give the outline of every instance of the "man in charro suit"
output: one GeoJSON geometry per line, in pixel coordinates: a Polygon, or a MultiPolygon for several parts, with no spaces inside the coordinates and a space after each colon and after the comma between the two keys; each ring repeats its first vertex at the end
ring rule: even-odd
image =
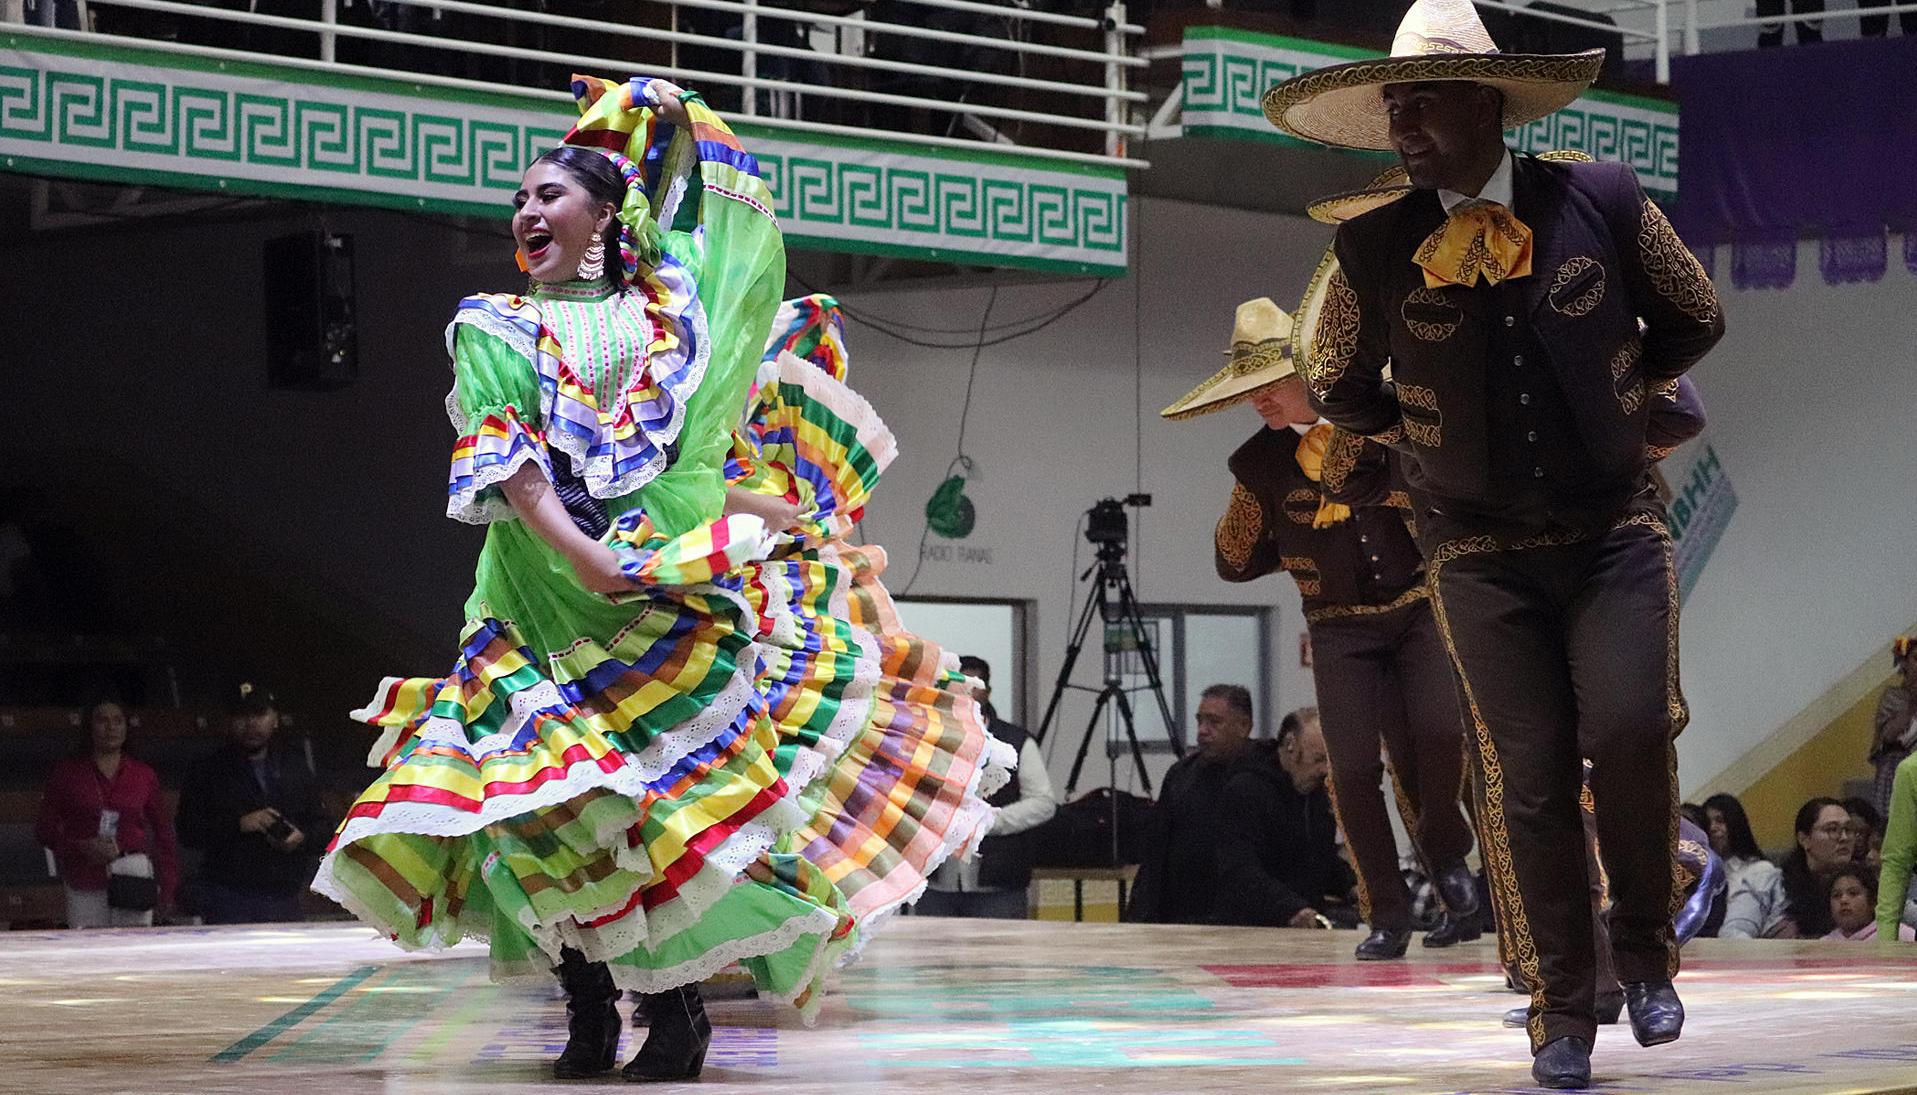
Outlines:
{"type": "Polygon", "coordinates": [[[1445,906],[1445,917],[1422,940],[1425,947],[1445,947],[1479,937],[1479,895],[1465,862],[1473,836],[1459,805],[1463,774],[1462,725],[1451,670],[1426,600],[1423,561],[1405,525],[1405,494],[1389,491],[1384,449],[1321,422],[1290,359],[1290,316],[1263,297],[1239,306],[1228,367],[1162,414],[1177,419],[1196,417],[1249,399],[1266,424],[1229,458],[1234,483],[1229,509],[1216,528],[1216,568],[1223,579],[1240,583],[1281,571],[1289,573],[1300,591],[1313,650],[1313,673],[1331,768],[1328,790],[1357,873],[1360,915],[1371,930],[1355,951],[1361,961],[1402,958],[1414,927],[1410,895],[1399,870],[1398,851],[1381,787],[1386,768],[1379,752],[1382,739],[1406,829],[1445,906]],[[1375,503],[1350,507],[1332,499],[1335,490],[1375,503]]]}
{"type": "Polygon", "coordinates": [[[1527,984],[1534,1079],[1552,1088],[1586,1087],[1595,1028],[1591,914],[1578,811],[1580,756],[1592,760],[1590,783],[1612,896],[1612,950],[1636,1040],[1650,1046],[1677,1038],[1684,1015],[1671,980],[1675,973],[1673,857],[1677,828],[1674,739],[1688,716],[1678,685],[1678,595],[1663,507],[1650,483],[1646,424],[1651,406],[1722,336],[1723,320],[1710,281],[1624,165],[1548,162],[1507,152],[1501,132],[1564,107],[1596,76],[1602,52],[1557,57],[1500,55],[1467,0],[1417,0],[1387,58],[1316,70],[1272,88],[1264,104],[1269,119],[1293,135],[1346,146],[1396,149],[1410,176],[1411,194],[1342,225],[1334,243],[1337,262],[1307,296],[1303,373],[1328,420],[1403,451],[1429,565],[1434,613],[1459,677],[1477,760],[1487,861],[1503,945],[1527,984]]]}

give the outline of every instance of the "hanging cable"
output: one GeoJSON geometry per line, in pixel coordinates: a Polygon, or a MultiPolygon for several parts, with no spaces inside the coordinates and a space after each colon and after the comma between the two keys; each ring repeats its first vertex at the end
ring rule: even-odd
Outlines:
{"type": "MultiPolygon", "coordinates": [[[[988,344],[985,335],[998,293],[998,286],[994,283],[991,287],[978,329],[978,337],[973,349],[961,412],[956,452],[942,481],[949,480],[957,469],[962,468],[969,473],[973,464],[964,447],[977,372],[983,349],[988,344]]],[[[923,568],[925,548],[932,530],[929,515],[922,534],[913,572],[898,596],[903,597],[909,594],[923,568]]]]}
{"type": "MultiPolygon", "coordinates": [[[[984,324],[975,337],[959,342],[944,342],[922,339],[898,329],[906,325],[874,319],[840,302],[840,311],[849,319],[904,343],[922,348],[947,350],[966,349],[980,350],[986,347],[999,345],[1034,334],[1052,325],[1089,301],[1105,288],[1109,279],[1098,279],[1086,293],[1049,313],[1023,321],[1024,327],[993,337],[985,337],[992,328],[984,324]]],[[[810,294],[820,291],[797,275],[792,273],[791,278],[810,294]]]]}

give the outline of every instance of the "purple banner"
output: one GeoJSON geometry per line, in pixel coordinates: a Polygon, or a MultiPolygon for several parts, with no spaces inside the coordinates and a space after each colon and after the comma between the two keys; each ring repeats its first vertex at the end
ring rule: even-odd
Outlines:
{"type": "Polygon", "coordinates": [[[1673,82],[1680,95],[1684,148],[1680,198],[1672,211],[1682,235],[1696,243],[1792,237],[1859,238],[1880,234],[1884,226],[1917,225],[1917,189],[1910,172],[1917,150],[1917,36],[1841,41],[1675,58],[1673,82]]]}

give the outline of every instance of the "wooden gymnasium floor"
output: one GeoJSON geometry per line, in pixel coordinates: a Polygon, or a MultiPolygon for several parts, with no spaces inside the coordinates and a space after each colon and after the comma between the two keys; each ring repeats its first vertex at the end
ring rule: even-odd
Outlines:
{"type": "MultiPolygon", "coordinates": [[[[1499,1028],[1498,1015],[1518,999],[1502,991],[1489,941],[1400,963],[1360,965],[1349,958],[1355,934],[900,918],[840,980],[816,1029],[804,1030],[788,1011],[752,999],[715,1003],[716,1038],[699,1093],[1062,1092],[1508,1092],[1528,1089],[1522,1032],[1499,1028]]],[[[5,934],[0,948],[0,1091],[64,1093],[488,1093],[579,1090],[547,1079],[546,1064],[563,1038],[561,1005],[544,986],[497,986],[487,982],[483,955],[467,947],[436,957],[404,956],[357,925],[5,934]]],[[[1640,1050],[1622,1027],[1604,1030],[1594,1060],[1599,1089],[1610,1092],[1917,1092],[1917,945],[1881,953],[1875,945],[1703,942],[1693,945],[1680,985],[1692,1016],[1680,1043],[1640,1050]]]]}

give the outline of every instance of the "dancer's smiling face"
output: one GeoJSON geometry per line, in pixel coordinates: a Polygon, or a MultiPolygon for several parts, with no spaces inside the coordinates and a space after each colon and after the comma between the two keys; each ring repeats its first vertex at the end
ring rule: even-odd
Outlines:
{"type": "Polygon", "coordinates": [[[608,264],[617,263],[616,243],[603,238],[616,210],[613,202],[595,200],[582,179],[561,163],[541,159],[528,170],[514,199],[516,211],[511,226],[529,275],[539,282],[559,282],[575,278],[581,260],[597,232],[608,247],[608,264]]]}

